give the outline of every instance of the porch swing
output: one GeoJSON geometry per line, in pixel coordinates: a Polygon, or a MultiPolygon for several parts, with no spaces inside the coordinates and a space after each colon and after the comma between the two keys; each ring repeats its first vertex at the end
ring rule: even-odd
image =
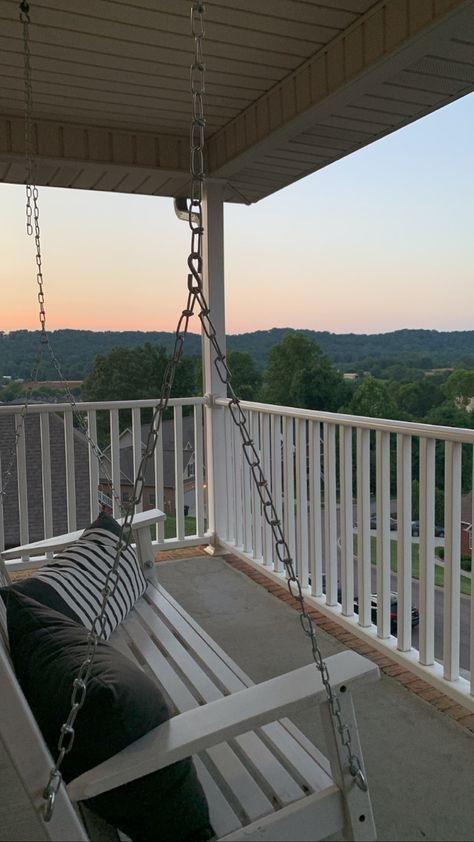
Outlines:
{"type": "MultiPolygon", "coordinates": [[[[351,650],[323,659],[317,638],[261,466],[259,455],[248,432],[247,419],[232,388],[230,374],[216,336],[202,288],[202,211],[204,172],[204,119],[203,4],[191,3],[191,26],[195,49],[191,72],[193,119],[191,131],[191,197],[186,206],[191,233],[187,303],[178,322],[175,346],[129,505],[113,539],[112,561],[100,591],[100,606],[91,619],[85,655],[72,683],[70,711],[60,731],[57,760],[53,763],[45,740],[12,666],[8,645],[19,629],[7,628],[6,612],[0,599],[0,683],[2,690],[0,709],[0,840],[84,840],[97,838],[82,820],[77,806],[116,790],[124,799],[131,790],[139,808],[143,783],[158,772],[176,766],[191,757],[209,806],[211,826],[219,840],[320,840],[337,833],[343,839],[374,840],[375,828],[350,693],[350,685],[378,679],[378,667],[351,650]],[[284,565],[289,590],[299,603],[301,626],[311,644],[313,663],[256,685],[161,585],[154,564],[150,525],[165,519],[160,511],[133,513],[143,491],[144,466],[153,451],[188,325],[197,303],[204,332],[212,347],[219,376],[230,392],[229,409],[241,435],[244,453],[257,487],[263,514],[272,530],[275,552],[284,565]],[[167,703],[173,715],[127,744],[65,785],[61,770],[73,746],[77,716],[92,692],[94,659],[100,658],[105,649],[121,656],[138,683],[151,682],[167,703]],[[131,550],[132,532],[144,591],[104,644],[106,627],[123,571],[123,560],[131,550]],[[308,704],[320,704],[328,757],[324,756],[286,716],[308,704]]],[[[3,552],[0,567],[0,585],[11,588],[7,565],[19,557],[27,570],[30,558],[73,549],[86,533],[70,533],[3,552]]],[[[45,674],[26,676],[34,695],[45,674]]],[[[28,3],[21,4],[25,32],[29,24],[28,3]]],[[[24,597],[12,596],[14,610],[24,597]]],[[[31,622],[36,633],[41,625],[37,617],[31,622]]]]}

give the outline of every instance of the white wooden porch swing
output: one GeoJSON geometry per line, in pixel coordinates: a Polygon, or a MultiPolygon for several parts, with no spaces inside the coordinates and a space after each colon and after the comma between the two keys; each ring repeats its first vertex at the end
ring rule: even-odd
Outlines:
{"type": "MultiPolygon", "coordinates": [[[[138,559],[147,580],[146,591],[111,637],[110,643],[156,680],[175,715],[114,756],[64,786],[59,768],[73,741],[54,763],[15,675],[9,655],[6,612],[0,599],[0,792],[0,840],[84,840],[98,838],[84,821],[77,804],[192,755],[209,804],[211,823],[219,840],[318,840],[337,834],[337,838],[375,839],[375,828],[350,693],[352,683],[378,679],[378,669],[373,663],[350,650],[322,660],[313,623],[307,612],[299,581],[248,429],[245,415],[234,392],[203,290],[203,204],[208,200],[204,190],[204,66],[202,48],[204,32],[202,3],[192,3],[191,13],[194,54],[191,70],[193,117],[191,132],[191,198],[187,206],[191,233],[187,304],[179,320],[174,351],[130,502],[122,519],[113,564],[103,590],[102,605],[88,637],[94,651],[101,636],[107,603],[113,593],[122,553],[134,536],[138,559]],[[149,525],[165,519],[159,510],[134,514],[143,491],[144,467],[155,446],[162,415],[166,409],[187,326],[196,304],[217,374],[231,396],[229,406],[240,431],[244,452],[258,489],[262,511],[272,529],[276,553],[285,566],[288,586],[299,602],[301,625],[311,644],[313,663],[256,686],[162,586],[154,564],[149,525]],[[327,759],[285,716],[307,704],[320,704],[327,745],[327,759]]],[[[82,532],[54,537],[1,553],[0,586],[10,584],[9,567],[26,570],[74,543],[82,532]]],[[[31,131],[31,87],[28,40],[29,4],[20,3],[25,38],[26,135],[31,131]]],[[[46,341],[38,228],[37,246],[42,330],[46,341]]],[[[33,178],[28,186],[37,218],[37,193],[33,178]]],[[[74,738],[74,721],[82,706],[77,704],[68,726],[74,738]]]]}

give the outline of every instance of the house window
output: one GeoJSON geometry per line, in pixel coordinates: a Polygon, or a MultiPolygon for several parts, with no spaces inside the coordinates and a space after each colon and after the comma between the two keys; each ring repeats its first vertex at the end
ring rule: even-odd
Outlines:
{"type": "Polygon", "coordinates": [[[122,499],[124,502],[128,502],[130,498],[130,496],[129,492],[122,492],[122,499]]]}
{"type": "Polygon", "coordinates": [[[149,496],[149,502],[151,505],[155,505],[156,503],[156,494],[154,493],[150,493],[149,496]]]}

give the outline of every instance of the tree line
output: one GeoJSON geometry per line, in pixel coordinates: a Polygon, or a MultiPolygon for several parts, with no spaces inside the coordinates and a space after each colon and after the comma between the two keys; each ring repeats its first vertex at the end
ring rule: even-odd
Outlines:
{"type": "MultiPolygon", "coordinates": [[[[361,373],[366,372],[385,379],[401,379],[397,366],[412,372],[445,367],[470,369],[474,367],[474,331],[401,330],[373,335],[359,334],[339,334],[306,330],[298,331],[288,328],[273,329],[230,335],[226,339],[228,351],[239,351],[250,354],[260,372],[266,367],[268,352],[288,334],[300,333],[308,339],[317,343],[321,350],[340,371],[361,373]]],[[[146,343],[163,347],[170,353],[176,336],[173,332],[107,331],[67,330],[49,331],[50,341],[65,377],[69,380],[82,380],[90,375],[96,356],[110,353],[115,347],[138,348],[146,343]]],[[[40,331],[22,331],[0,332],[0,377],[30,379],[39,346],[40,331]]],[[[196,361],[200,356],[200,334],[190,332],[185,339],[185,353],[196,361]]],[[[44,354],[44,364],[41,371],[41,380],[58,379],[48,354],[44,354]]]]}
{"type": "MultiPolygon", "coordinates": [[[[302,331],[289,331],[267,351],[265,368],[261,369],[248,351],[230,349],[226,356],[233,389],[241,399],[286,406],[390,419],[471,428],[474,424],[474,412],[469,411],[469,401],[474,395],[474,367],[449,368],[428,374],[421,369],[394,362],[386,371],[362,372],[352,380],[345,379],[344,373],[334,366],[319,344],[302,331]]],[[[159,396],[164,373],[171,356],[165,345],[146,342],[139,346],[115,347],[106,353],[96,355],[90,373],[74,391],[75,396],[87,401],[153,399],[159,396]]],[[[177,367],[172,390],[172,397],[184,397],[202,394],[201,358],[183,354],[177,367]]],[[[24,384],[13,379],[2,379],[0,387],[0,401],[20,400],[25,392],[24,384]]],[[[61,398],[61,393],[46,385],[33,391],[33,397],[48,399],[61,398]]]]}

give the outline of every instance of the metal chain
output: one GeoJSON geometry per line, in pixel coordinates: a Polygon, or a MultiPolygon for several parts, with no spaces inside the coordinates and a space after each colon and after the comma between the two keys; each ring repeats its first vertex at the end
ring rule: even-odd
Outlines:
{"type": "Polygon", "coordinates": [[[36,184],[36,159],[33,153],[33,122],[32,118],[33,104],[31,68],[31,54],[29,40],[29,29],[30,19],[28,2],[20,2],[20,18],[23,28],[23,40],[24,62],[25,94],[24,108],[25,112],[25,156],[27,173],[26,178],[26,230],[30,237],[34,231],[36,252],[39,317],[41,328],[41,341],[46,343],[46,318],[44,306],[44,299],[39,217],[38,198],[38,190],[36,184]]]}
{"type": "Polygon", "coordinates": [[[199,316],[203,329],[215,352],[214,362],[219,378],[230,396],[229,409],[233,420],[240,432],[244,456],[249,466],[262,506],[264,516],[272,531],[276,554],[285,567],[289,592],[299,603],[300,619],[303,630],[310,639],[314,661],[321,675],[332,714],[337,722],[337,729],[343,746],[346,750],[350,772],[361,789],[367,792],[367,785],[359,757],[353,752],[350,729],[343,719],[340,702],[332,688],[327,667],[318,644],[315,625],[307,610],[303,593],[273,500],[261,465],[261,461],[249,431],[247,420],[231,382],[231,374],[217,338],[217,334],[210,315],[210,310],[203,292],[202,269],[202,194],[204,178],[204,132],[205,124],[203,102],[205,65],[203,61],[202,44],[204,33],[203,15],[204,4],[194,3],[192,15],[192,29],[195,40],[195,60],[191,67],[191,89],[193,105],[193,118],[191,130],[191,167],[192,183],[189,210],[189,225],[191,229],[191,252],[188,262],[191,274],[188,278],[188,288],[199,302],[200,310],[199,316]]]}
{"type": "Polygon", "coordinates": [[[45,295],[44,297],[39,202],[39,193],[36,183],[36,158],[34,153],[33,130],[33,96],[30,41],[29,37],[30,7],[28,2],[19,2],[19,17],[22,24],[23,34],[24,71],[25,90],[24,105],[26,184],[26,229],[28,237],[34,234],[36,254],[35,258],[37,270],[36,276],[38,291],[39,317],[41,332],[36,359],[30,377],[30,384],[27,390],[4,478],[0,491],[0,495],[5,496],[14,472],[17,446],[23,430],[29,403],[34,384],[37,381],[45,347],[47,347],[51,360],[73,412],[74,418],[99,462],[113,497],[123,512],[123,506],[120,496],[114,488],[107,466],[105,455],[97,443],[92,440],[85,418],[79,411],[74,397],[62,372],[61,367],[52,347],[46,328],[45,295]]]}
{"type": "Polygon", "coordinates": [[[14,475],[17,446],[23,429],[34,382],[37,378],[43,355],[45,339],[45,326],[44,297],[42,285],[42,276],[39,221],[39,213],[37,205],[38,192],[35,183],[35,162],[33,154],[32,92],[31,73],[31,55],[29,43],[29,4],[22,1],[19,5],[19,17],[22,24],[23,34],[24,75],[25,85],[24,110],[24,134],[26,177],[26,227],[27,235],[31,236],[34,230],[32,221],[34,217],[36,252],[38,296],[40,308],[41,338],[30,378],[30,384],[26,392],[25,399],[15,433],[14,441],[8,458],[7,467],[1,481],[0,496],[5,498],[10,481],[14,475]],[[32,198],[34,206],[34,213],[32,209],[32,198]]]}
{"type": "Polygon", "coordinates": [[[190,134],[191,197],[188,208],[188,222],[191,232],[191,241],[188,259],[188,298],[177,324],[173,351],[165,370],[159,402],[155,408],[145,448],[137,473],[132,494],[127,506],[117,545],[116,556],[105,583],[101,608],[88,635],[88,644],[86,656],[74,681],[69,715],[61,728],[58,746],[58,756],[43,794],[46,800],[45,819],[51,819],[56,794],[62,781],[60,766],[73,744],[75,735],[74,724],[78,713],[86,699],[87,687],[98,643],[104,632],[107,603],[114,592],[120,577],[119,565],[122,552],[130,543],[134,512],[143,495],[146,465],[154,453],[163,416],[169,401],[177,366],[180,360],[190,320],[198,303],[201,324],[215,352],[215,364],[219,377],[230,393],[229,409],[240,431],[244,453],[257,487],[266,519],[272,529],[277,555],[287,571],[289,591],[299,601],[301,626],[311,640],[313,656],[327,693],[331,711],[336,720],[341,741],[347,752],[350,772],[362,790],[367,787],[359,759],[352,751],[350,730],[342,718],[340,704],[331,687],[328,671],[317,642],[315,626],[307,611],[301,587],[261,465],[260,459],[248,430],[247,420],[231,383],[231,374],[219,344],[203,289],[203,187],[205,180],[204,156],[205,124],[203,97],[205,90],[205,65],[203,60],[204,18],[204,3],[193,2],[191,6],[191,27],[194,40],[194,58],[190,68],[190,81],[192,100],[192,120],[190,134]]]}
{"type": "Polygon", "coordinates": [[[19,6],[20,10],[19,18],[22,23],[23,31],[23,48],[25,89],[24,106],[24,132],[25,158],[27,171],[26,182],[26,228],[28,236],[33,233],[31,200],[32,196],[32,184],[34,181],[34,169],[32,131],[32,95],[31,72],[31,56],[29,42],[29,25],[30,21],[29,12],[29,4],[26,2],[21,2],[19,6]]]}
{"type": "Polygon", "coordinates": [[[246,416],[237,397],[231,382],[231,374],[219,344],[216,333],[205,298],[201,291],[198,297],[201,305],[200,319],[204,330],[215,351],[214,363],[219,377],[230,395],[229,408],[233,421],[239,429],[243,452],[250,469],[262,506],[263,514],[272,531],[276,555],[285,568],[289,593],[299,602],[300,620],[304,632],[310,639],[314,661],[321,674],[322,681],[328,698],[331,712],[337,722],[337,730],[347,755],[349,769],[357,784],[363,791],[367,791],[367,785],[359,757],[353,752],[350,728],[343,719],[340,702],[331,685],[328,669],[318,644],[315,624],[308,613],[300,581],[296,573],[293,561],[272,496],[262,469],[260,456],[251,437],[246,416]]]}
{"type": "Polygon", "coordinates": [[[174,347],[165,369],[159,402],[155,408],[146,444],[138,469],[132,494],[128,502],[118,538],[114,561],[106,579],[102,594],[102,604],[89,632],[85,658],[74,681],[69,714],[61,728],[58,744],[58,755],[43,794],[46,803],[44,812],[45,820],[49,822],[53,813],[56,795],[62,780],[60,768],[66,755],[71,751],[75,736],[75,720],[86,699],[87,686],[99,640],[104,636],[108,600],[114,594],[120,575],[119,567],[122,553],[129,546],[135,508],[142,498],[145,482],[146,467],[155,450],[163,416],[170,398],[176,370],[181,357],[186,333],[198,299],[202,292],[202,241],[203,235],[202,212],[202,190],[204,179],[204,130],[205,122],[203,113],[204,73],[205,69],[202,58],[202,40],[204,36],[203,14],[204,8],[201,3],[192,3],[191,24],[195,46],[194,58],[191,67],[191,84],[193,99],[193,113],[190,148],[192,181],[192,196],[189,208],[189,223],[191,230],[191,245],[188,260],[188,295],[185,309],[181,313],[175,333],[174,347]]]}

